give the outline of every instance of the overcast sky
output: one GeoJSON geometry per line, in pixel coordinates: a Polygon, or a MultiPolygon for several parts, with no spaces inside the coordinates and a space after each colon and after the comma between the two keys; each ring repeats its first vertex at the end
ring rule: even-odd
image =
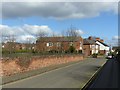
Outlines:
{"type": "Polygon", "coordinates": [[[33,42],[36,40],[35,37],[36,34],[41,31],[44,32],[49,33],[49,34],[54,32],[55,33],[59,35],[60,35],[60,32],[62,32],[66,30],[72,25],[77,28],[79,34],[84,38],[88,37],[89,36],[95,36],[100,37],[106,41],[108,43],[114,43],[112,42],[113,40],[115,44],[115,41],[119,38],[118,35],[118,3],[114,2],[3,2],[2,5],[2,18],[0,18],[0,19],[2,22],[0,26],[0,31],[4,36],[7,35],[15,35],[16,37],[16,41],[20,42],[24,42],[28,39],[26,38],[31,38],[33,42]]]}

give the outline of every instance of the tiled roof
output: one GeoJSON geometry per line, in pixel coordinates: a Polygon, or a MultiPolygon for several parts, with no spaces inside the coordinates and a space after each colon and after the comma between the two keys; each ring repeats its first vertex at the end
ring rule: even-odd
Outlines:
{"type": "Polygon", "coordinates": [[[94,40],[84,39],[83,42],[84,45],[94,45],[92,44],[97,45],[98,45],[94,40]]]}
{"type": "Polygon", "coordinates": [[[37,41],[41,42],[39,41],[44,42],[58,42],[65,41],[63,42],[68,41],[70,41],[68,42],[73,41],[79,41],[81,37],[73,37],[75,38],[71,37],[43,37],[41,39],[40,37],[37,41]]]}

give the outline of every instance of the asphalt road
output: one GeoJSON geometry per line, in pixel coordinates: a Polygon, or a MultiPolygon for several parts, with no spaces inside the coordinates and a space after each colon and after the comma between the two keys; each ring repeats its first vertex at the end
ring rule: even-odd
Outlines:
{"type": "Polygon", "coordinates": [[[101,58],[94,59],[90,58],[85,60],[79,62],[79,63],[74,64],[64,67],[54,70],[41,74],[34,76],[24,79],[14,82],[6,84],[1,87],[6,88],[82,88],[83,86],[90,78],[106,61],[105,59],[99,59],[101,58]]]}
{"type": "Polygon", "coordinates": [[[119,79],[120,73],[120,63],[116,60],[118,59],[111,59],[107,61],[107,62],[99,73],[95,80],[91,83],[91,86],[90,84],[88,88],[119,88],[120,90],[120,82],[119,84],[120,80],[120,77],[119,79]]]}

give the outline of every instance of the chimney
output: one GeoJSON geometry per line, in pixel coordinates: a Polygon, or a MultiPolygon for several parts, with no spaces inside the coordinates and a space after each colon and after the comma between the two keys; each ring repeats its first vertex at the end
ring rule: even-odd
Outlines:
{"type": "Polygon", "coordinates": [[[91,40],[93,39],[92,36],[89,36],[88,39],[91,40]]]}
{"type": "Polygon", "coordinates": [[[99,41],[103,43],[105,41],[102,39],[99,41]]]}
{"type": "Polygon", "coordinates": [[[96,38],[97,41],[100,41],[100,38],[96,38]]]}

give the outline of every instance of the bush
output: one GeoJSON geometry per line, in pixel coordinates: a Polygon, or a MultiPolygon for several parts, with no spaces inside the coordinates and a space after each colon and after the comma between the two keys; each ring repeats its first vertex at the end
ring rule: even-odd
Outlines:
{"type": "Polygon", "coordinates": [[[49,53],[54,53],[52,54],[57,53],[59,52],[55,50],[50,50],[49,53]]]}
{"type": "Polygon", "coordinates": [[[71,52],[69,50],[65,50],[65,54],[69,54],[71,52]]]}
{"type": "Polygon", "coordinates": [[[32,52],[32,50],[28,50],[24,49],[22,50],[17,50],[16,53],[25,53],[32,52]]]}
{"type": "Polygon", "coordinates": [[[93,54],[92,55],[93,58],[97,58],[97,55],[99,55],[95,53],[93,54]]]}
{"type": "Polygon", "coordinates": [[[82,54],[82,50],[79,50],[78,53],[81,54],[82,54]]]}
{"type": "Polygon", "coordinates": [[[75,47],[74,46],[70,46],[69,48],[69,52],[72,53],[76,52],[75,51],[75,47]]]}
{"type": "Polygon", "coordinates": [[[118,51],[118,54],[116,56],[117,61],[120,62],[120,51],[118,51]]]}
{"type": "Polygon", "coordinates": [[[98,55],[103,56],[105,54],[100,54],[98,55]]]}
{"type": "Polygon", "coordinates": [[[9,54],[11,52],[7,50],[2,50],[2,54],[9,54]]]}
{"type": "Polygon", "coordinates": [[[22,68],[28,68],[31,63],[31,58],[27,57],[20,57],[18,58],[20,59],[16,60],[16,64],[17,64],[22,68]]]}
{"type": "Polygon", "coordinates": [[[33,49],[32,52],[32,53],[36,54],[34,53],[38,53],[38,51],[33,49]]]}

